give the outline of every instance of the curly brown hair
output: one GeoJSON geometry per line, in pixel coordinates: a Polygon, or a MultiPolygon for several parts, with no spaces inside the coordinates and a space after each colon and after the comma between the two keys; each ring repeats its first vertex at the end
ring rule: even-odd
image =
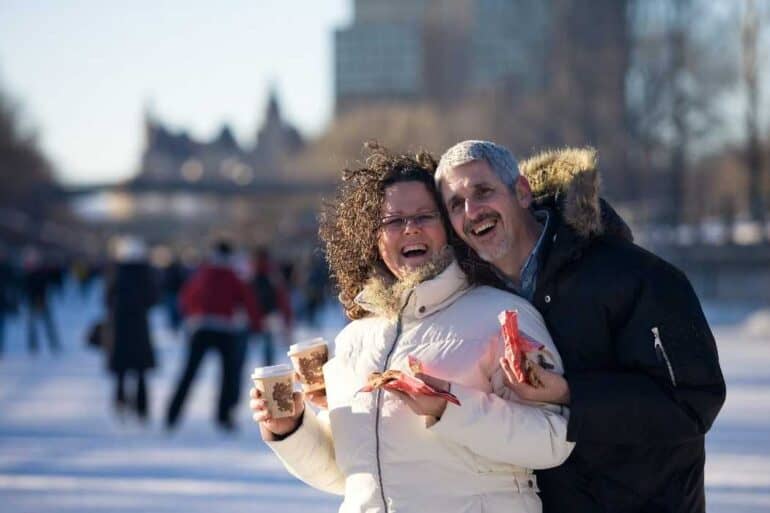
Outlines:
{"type": "MultiPolygon", "coordinates": [[[[441,210],[441,202],[435,187],[433,175],[437,164],[435,159],[430,153],[422,151],[413,156],[404,154],[392,154],[376,143],[368,143],[364,146],[369,152],[364,167],[344,170],[334,198],[324,202],[319,219],[319,235],[325,246],[326,258],[339,291],[339,298],[348,317],[354,320],[364,317],[367,313],[353,301],[370,277],[377,273],[390,274],[380,256],[377,243],[381,217],[381,210],[386,188],[396,183],[414,181],[424,183],[436,202],[437,207],[441,210]]],[[[452,231],[442,211],[442,221],[448,234],[452,231]]]]}

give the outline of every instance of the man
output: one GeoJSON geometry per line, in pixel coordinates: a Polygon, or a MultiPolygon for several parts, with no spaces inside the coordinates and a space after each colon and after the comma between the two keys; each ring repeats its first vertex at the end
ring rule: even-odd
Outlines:
{"type": "Polygon", "coordinates": [[[251,291],[232,269],[233,247],[229,241],[219,240],[213,244],[211,257],[185,283],[180,294],[180,304],[190,336],[189,347],[186,363],[167,411],[166,422],[167,429],[174,429],[178,422],[189,390],[204,356],[210,349],[220,353],[222,368],[219,398],[217,406],[217,422],[219,427],[228,432],[236,429],[232,416],[232,409],[235,404],[234,397],[240,384],[237,368],[238,350],[237,335],[241,327],[240,312],[246,310],[253,332],[261,329],[262,315],[251,291]]]}
{"type": "Polygon", "coordinates": [[[508,149],[487,141],[464,141],[449,149],[441,158],[435,178],[458,240],[458,258],[470,273],[489,263],[505,287],[531,301],[543,316],[562,357],[566,371],[564,378],[541,368],[535,369],[545,386],[540,389],[515,381],[508,361],[501,361],[513,389],[521,399],[559,403],[570,407],[567,439],[577,445],[563,466],[537,473],[545,512],[705,512],[704,483],[704,437],[725,400],[725,387],[713,338],[697,298],[685,276],[673,266],[632,243],[630,230],[599,195],[594,150],[564,150],[542,154],[518,166],[508,149]]]}

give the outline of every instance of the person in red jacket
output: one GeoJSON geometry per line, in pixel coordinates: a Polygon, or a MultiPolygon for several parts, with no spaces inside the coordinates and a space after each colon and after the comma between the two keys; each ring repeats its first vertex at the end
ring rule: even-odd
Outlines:
{"type": "Polygon", "coordinates": [[[241,311],[247,313],[251,330],[260,332],[262,323],[262,314],[251,290],[234,272],[231,262],[233,247],[228,241],[220,240],[214,243],[211,256],[184,285],[180,293],[180,305],[190,337],[186,363],[167,411],[166,426],[170,430],[176,427],[188,392],[204,356],[210,349],[219,353],[222,367],[219,399],[217,409],[217,424],[224,430],[231,431],[235,429],[231,414],[233,403],[231,396],[237,388],[237,338],[239,331],[243,329],[241,311]]]}

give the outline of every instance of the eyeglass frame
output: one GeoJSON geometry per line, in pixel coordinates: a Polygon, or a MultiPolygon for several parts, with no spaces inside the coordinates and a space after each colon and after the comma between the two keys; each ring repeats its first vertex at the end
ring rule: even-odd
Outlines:
{"type": "Polygon", "coordinates": [[[410,221],[417,227],[422,228],[432,223],[441,221],[441,213],[438,209],[433,211],[423,212],[407,216],[396,215],[383,217],[380,222],[379,228],[387,232],[394,233],[402,232],[408,225],[410,221]],[[425,218],[422,220],[418,219],[425,218]]]}

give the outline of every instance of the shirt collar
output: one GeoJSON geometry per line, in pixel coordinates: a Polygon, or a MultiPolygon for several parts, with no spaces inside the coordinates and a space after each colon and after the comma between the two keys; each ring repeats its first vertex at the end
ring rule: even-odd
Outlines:
{"type": "Polygon", "coordinates": [[[534,212],[534,217],[542,226],[541,233],[532,250],[522,266],[519,275],[521,280],[518,284],[512,279],[498,270],[496,267],[494,269],[497,275],[503,282],[507,288],[516,294],[531,301],[534,295],[537,275],[539,269],[540,255],[550,219],[550,213],[546,210],[539,210],[534,212]]]}

